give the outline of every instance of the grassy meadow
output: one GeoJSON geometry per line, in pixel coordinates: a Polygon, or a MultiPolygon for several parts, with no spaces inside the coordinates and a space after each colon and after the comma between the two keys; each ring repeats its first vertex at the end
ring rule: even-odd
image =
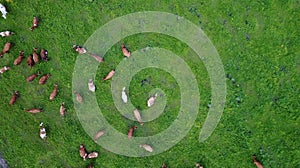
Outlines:
{"type": "MultiPolygon", "coordinates": [[[[92,164],[96,167],[111,168],[115,167],[128,168],[159,168],[163,163],[172,168],[192,168],[198,162],[209,168],[227,167],[254,168],[251,155],[255,154],[265,167],[283,168],[300,167],[300,52],[299,48],[300,40],[300,0],[274,1],[269,0],[259,1],[246,1],[216,0],[208,1],[190,0],[186,1],[172,0],[163,1],[87,0],[71,0],[67,1],[51,0],[35,0],[31,1],[17,0],[0,0],[7,9],[7,19],[0,18],[0,32],[7,30],[14,31],[14,36],[0,38],[0,48],[7,42],[12,42],[13,46],[10,52],[0,59],[0,67],[11,66],[10,70],[0,75],[0,152],[10,167],[23,168],[31,167],[42,168],[55,168],[59,167],[80,168],[92,164]],[[193,126],[186,137],[169,150],[155,156],[135,158],[118,155],[104,149],[93,141],[85,132],[80,123],[74,108],[72,89],[72,77],[76,58],[80,56],[72,48],[73,44],[83,45],[96,30],[106,23],[115,18],[138,11],[162,11],[179,15],[189,20],[201,28],[212,42],[218,51],[224,67],[227,78],[227,94],[226,105],[221,119],[212,135],[203,144],[198,141],[200,130],[207,114],[211,94],[209,77],[204,65],[197,55],[184,43],[174,38],[161,34],[147,33],[130,36],[115,44],[104,56],[105,62],[100,64],[95,80],[97,100],[106,119],[119,131],[126,134],[130,126],[138,123],[124,118],[115,107],[110,90],[110,81],[103,82],[102,78],[124,59],[119,46],[123,43],[132,51],[138,50],[148,46],[165,48],[179,55],[191,68],[198,82],[200,95],[199,113],[193,126]],[[32,68],[27,65],[26,58],[19,66],[14,66],[13,62],[22,49],[25,53],[25,58],[33,52],[33,47],[47,49],[49,54],[49,62],[41,62],[32,68]],[[97,150],[100,154],[99,158],[84,161],[79,157],[78,147],[82,142],[89,151],[97,150]],[[39,71],[43,74],[52,73],[46,85],[39,85],[37,79],[30,83],[25,82],[26,77],[39,71]],[[43,141],[39,136],[39,122],[44,122],[47,132],[47,140],[43,141]],[[58,83],[59,91],[55,100],[50,102],[49,97],[55,83],[58,83]],[[20,91],[20,97],[13,106],[9,105],[10,98],[15,90],[20,91]],[[43,108],[44,112],[37,114],[24,113],[23,108],[43,108]],[[34,15],[40,19],[39,27],[33,31],[29,31],[34,15]],[[64,101],[68,112],[64,118],[59,115],[59,106],[64,101]]],[[[149,91],[155,88],[160,88],[166,93],[168,102],[162,116],[136,129],[135,136],[147,136],[156,134],[167,128],[176,117],[180,106],[180,89],[175,80],[170,74],[159,69],[147,68],[135,75],[130,84],[129,96],[134,105],[142,109],[146,108],[145,100],[149,97],[149,91]],[[149,83],[141,87],[142,79],[149,79],[149,83]]]]}

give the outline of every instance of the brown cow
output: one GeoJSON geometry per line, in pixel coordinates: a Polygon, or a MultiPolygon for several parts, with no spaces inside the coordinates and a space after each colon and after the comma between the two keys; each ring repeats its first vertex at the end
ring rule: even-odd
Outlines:
{"type": "Polygon", "coordinates": [[[51,75],[49,72],[48,74],[44,75],[40,78],[39,83],[40,84],[42,85],[46,83],[48,79],[51,75]]]}
{"type": "Polygon", "coordinates": [[[100,138],[103,134],[104,136],[104,131],[100,131],[96,133],[93,139],[95,142],[99,139],[99,136],[100,138]]]}
{"type": "Polygon", "coordinates": [[[153,153],[153,149],[150,145],[146,144],[140,144],[139,146],[143,148],[147,151],[151,153],[152,151],[153,153]]]}
{"type": "Polygon", "coordinates": [[[32,31],[36,28],[38,27],[38,18],[36,17],[33,18],[32,27],[29,29],[32,31]]]}
{"type": "Polygon", "coordinates": [[[101,63],[102,62],[104,62],[104,58],[101,57],[95,54],[89,53],[89,55],[95,59],[97,61],[101,63]]]}
{"type": "Polygon", "coordinates": [[[81,96],[78,92],[75,91],[74,93],[76,97],[76,100],[80,103],[84,102],[83,101],[82,97],[81,96]]]}
{"type": "Polygon", "coordinates": [[[18,57],[14,60],[14,65],[19,65],[22,61],[24,57],[24,51],[20,51],[20,53],[18,57]]]}
{"type": "Polygon", "coordinates": [[[8,53],[11,48],[12,44],[13,43],[8,42],[6,43],[5,44],[1,53],[0,52],[0,57],[3,57],[4,55],[4,54],[8,53]]]}
{"type": "Polygon", "coordinates": [[[85,54],[87,51],[85,48],[77,45],[73,45],[73,49],[80,54],[85,54]]]}
{"type": "Polygon", "coordinates": [[[133,135],[134,131],[137,127],[138,126],[133,126],[129,129],[128,134],[128,138],[131,139],[133,135]]]}
{"type": "Polygon", "coordinates": [[[37,53],[37,48],[35,48],[34,47],[33,52],[32,56],[33,54],[33,59],[35,63],[38,63],[39,61],[39,55],[37,53]]]}
{"type": "Polygon", "coordinates": [[[26,78],[26,81],[29,82],[33,81],[39,74],[40,76],[40,72],[38,72],[36,73],[31,75],[26,78]]]}
{"type": "Polygon", "coordinates": [[[27,63],[29,67],[30,66],[31,69],[34,65],[33,55],[32,57],[32,55],[29,55],[27,59],[27,63]]]}
{"type": "Polygon", "coordinates": [[[128,49],[123,45],[125,44],[122,44],[121,47],[123,55],[128,58],[129,56],[130,58],[131,54],[128,49]]]}
{"type": "Polygon", "coordinates": [[[60,107],[60,112],[61,116],[64,116],[66,111],[66,109],[63,101],[60,107]]]}
{"type": "Polygon", "coordinates": [[[142,121],[140,113],[136,108],[133,112],[134,112],[134,116],[140,124],[142,126],[144,123],[142,121]]]}
{"type": "Polygon", "coordinates": [[[16,100],[19,96],[19,92],[17,91],[16,90],[10,100],[9,104],[12,105],[16,102],[16,100]]]}
{"type": "Polygon", "coordinates": [[[54,100],[55,96],[56,97],[58,90],[58,84],[56,84],[58,83],[54,84],[54,88],[51,94],[50,95],[50,99],[49,97],[50,100],[54,100]]]}
{"type": "Polygon", "coordinates": [[[253,162],[257,167],[258,168],[264,168],[262,164],[257,160],[255,155],[253,155],[253,162]]]}
{"type": "Polygon", "coordinates": [[[113,77],[113,76],[115,72],[115,70],[111,70],[107,75],[104,79],[103,77],[103,80],[108,80],[113,77]]]}
{"type": "Polygon", "coordinates": [[[34,108],[32,109],[25,110],[24,108],[25,113],[26,112],[33,113],[37,113],[42,112],[42,109],[38,108],[34,108]]]}
{"type": "Polygon", "coordinates": [[[81,158],[82,157],[85,161],[87,157],[87,155],[88,155],[86,150],[83,144],[81,144],[79,148],[79,153],[81,158]]]}

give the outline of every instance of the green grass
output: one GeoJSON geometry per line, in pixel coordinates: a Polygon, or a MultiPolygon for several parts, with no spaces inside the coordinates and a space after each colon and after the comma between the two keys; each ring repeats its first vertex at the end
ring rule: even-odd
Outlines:
{"type": "MultiPolygon", "coordinates": [[[[193,167],[195,162],[200,162],[206,167],[255,167],[251,160],[251,155],[256,154],[265,167],[300,167],[300,146],[299,142],[300,130],[299,104],[300,94],[300,56],[299,48],[300,2],[296,0],[284,1],[260,1],[256,2],[242,1],[200,1],[196,0],[155,2],[141,1],[91,1],[86,0],[64,1],[47,0],[21,1],[12,0],[8,2],[0,0],[8,9],[7,19],[0,18],[0,31],[9,30],[17,33],[13,36],[0,39],[0,46],[9,41],[14,43],[13,49],[0,60],[0,67],[7,65],[13,68],[0,76],[0,151],[11,167],[84,167],[91,163],[98,167],[160,167],[164,161],[169,167],[193,167]],[[210,82],[204,65],[194,52],[185,44],[171,37],[151,33],[134,35],[124,39],[112,47],[104,57],[106,62],[102,64],[96,75],[97,97],[99,105],[106,118],[116,129],[125,134],[133,122],[121,116],[114,105],[110,91],[110,83],[99,80],[123,59],[119,46],[123,41],[132,51],[149,46],[166,48],[181,56],[191,68],[197,79],[201,99],[198,118],[188,135],[179,143],[166,152],[151,157],[135,158],[120,156],[105,150],[92,141],[81,126],[73,106],[72,95],[72,75],[77,55],[72,49],[73,44],[84,44],[88,37],[101,26],[113,19],[126,14],[146,10],[164,11],[182,16],[201,27],[216,47],[224,64],[225,72],[235,79],[235,85],[227,79],[227,96],[226,107],[220,122],[212,135],[203,143],[198,143],[198,136],[208,110],[207,105],[210,101],[210,82]],[[33,47],[46,48],[49,53],[49,62],[43,62],[30,69],[24,60],[20,66],[13,66],[13,61],[18,55],[20,50],[24,50],[26,56],[32,53],[33,47]],[[46,85],[40,86],[36,80],[31,83],[25,83],[25,77],[39,70],[52,75],[46,85]],[[78,149],[80,143],[84,143],[88,150],[96,150],[100,152],[100,158],[84,162],[79,156],[78,149]],[[39,137],[39,124],[42,120],[46,124],[48,140],[43,142],[39,137]],[[55,101],[49,102],[49,96],[55,82],[59,83],[59,92],[55,101]],[[14,90],[20,91],[21,96],[13,107],[7,104],[14,90]],[[46,111],[35,115],[23,112],[22,108],[41,107],[46,111]],[[40,26],[32,32],[28,31],[34,15],[40,18],[40,26]],[[63,100],[68,110],[64,119],[59,116],[59,106],[63,100]],[[236,98],[241,98],[241,103],[237,102],[236,98]]],[[[136,131],[136,136],[146,136],[156,134],[169,126],[177,115],[180,99],[179,88],[174,78],[169,74],[161,70],[148,68],[137,74],[131,82],[129,95],[134,105],[142,109],[146,108],[145,100],[153,88],[162,88],[168,97],[167,107],[160,118],[141,127],[136,131]],[[151,77],[151,84],[141,87],[140,80],[151,77]]]]}

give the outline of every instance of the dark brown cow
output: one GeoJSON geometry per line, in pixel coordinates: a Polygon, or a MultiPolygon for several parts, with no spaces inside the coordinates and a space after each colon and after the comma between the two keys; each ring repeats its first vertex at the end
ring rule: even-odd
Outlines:
{"type": "Polygon", "coordinates": [[[128,137],[129,139],[132,138],[134,131],[137,127],[138,126],[133,126],[129,129],[128,133],[128,137]]]}
{"type": "Polygon", "coordinates": [[[32,55],[29,55],[27,59],[27,63],[29,67],[30,66],[31,69],[34,65],[33,55],[32,57],[32,55]]]}
{"type": "Polygon", "coordinates": [[[48,60],[48,51],[44,49],[41,49],[40,55],[42,60],[43,60],[47,62],[48,60]]]}
{"type": "Polygon", "coordinates": [[[10,100],[9,104],[12,105],[16,102],[16,100],[19,96],[19,92],[17,91],[16,90],[10,100]]]}

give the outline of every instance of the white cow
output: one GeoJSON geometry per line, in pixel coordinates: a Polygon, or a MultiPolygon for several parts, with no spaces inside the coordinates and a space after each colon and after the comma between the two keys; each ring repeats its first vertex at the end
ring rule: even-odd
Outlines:
{"type": "Polygon", "coordinates": [[[122,99],[124,103],[127,103],[128,99],[125,91],[125,87],[123,87],[122,92],[121,96],[122,94],[122,99]]]}
{"type": "Polygon", "coordinates": [[[46,140],[46,131],[44,127],[43,126],[43,122],[41,122],[40,125],[40,137],[44,140],[46,140]]]}
{"type": "Polygon", "coordinates": [[[0,35],[3,37],[5,37],[13,35],[14,33],[10,31],[2,31],[4,32],[0,32],[0,35]]]}
{"type": "Polygon", "coordinates": [[[2,14],[2,17],[6,19],[6,15],[7,13],[5,6],[0,3],[0,10],[2,14]]]}
{"type": "Polygon", "coordinates": [[[89,79],[88,83],[88,87],[90,91],[95,92],[96,88],[94,84],[92,79],[89,79]]]}

